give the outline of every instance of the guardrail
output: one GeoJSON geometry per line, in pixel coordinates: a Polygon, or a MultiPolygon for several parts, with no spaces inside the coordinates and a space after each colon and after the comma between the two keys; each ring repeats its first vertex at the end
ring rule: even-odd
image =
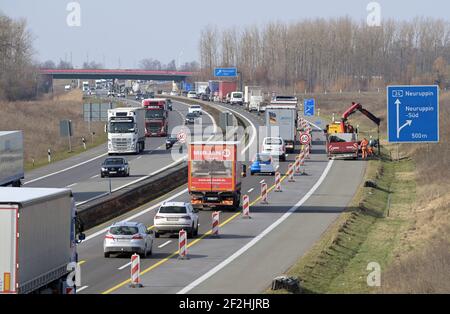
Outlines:
{"type": "MultiPolygon", "coordinates": [[[[83,221],[85,229],[94,227],[139,207],[187,183],[187,162],[184,161],[179,164],[171,168],[165,170],[153,176],[107,195],[77,206],[78,217],[83,221]]],[[[195,101],[189,100],[179,97],[169,97],[175,100],[193,104],[200,104],[208,108],[207,110],[214,118],[217,122],[220,113],[222,110],[202,101],[195,101]]],[[[235,115],[239,125],[246,126],[246,121],[235,115]]]]}

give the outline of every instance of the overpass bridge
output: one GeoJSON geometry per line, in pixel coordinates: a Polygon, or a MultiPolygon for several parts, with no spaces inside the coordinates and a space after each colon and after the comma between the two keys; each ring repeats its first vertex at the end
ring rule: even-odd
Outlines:
{"type": "Polygon", "coordinates": [[[173,81],[180,82],[185,80],[193,75],[193,72],[167,71],[142,70],[130,69],[40,69],[39,72],[42,75],[47,77],[52,80],[55,79],[109,79],[132,80],[146,80],[169,81],[173,81]]]}

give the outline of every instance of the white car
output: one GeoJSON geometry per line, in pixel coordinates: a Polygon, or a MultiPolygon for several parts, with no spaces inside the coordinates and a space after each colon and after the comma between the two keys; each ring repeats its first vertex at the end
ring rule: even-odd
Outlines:
{"type": "Polygon", "coordinates": [[[188,113],[199,113],[197,114],[202,115],[202,109],[200,105],[191,105],[188,109],[188,113]]]}
{"type": "Polygon", "coordinates": [[[285,161],[286,159],[286,148],[284,142],[284,140],[280,137],[265,137],[263,141],[263,152],[268,153],[272,156],[278,157],[280,161],[285,161]]]}
{"type": "Polygon", "coordinates": [[[170,94],[172,96],[179,96],[179,93],[175,91],[171,91],[170,94]]]}
{"type": "Polygon", "coordinates": [[[189,91],[187,94],[187,98],[191,98],[194,99],[198,98],[197,93],[194,91],[189,91]]]}
{"type": "Polygon", "coordinates": [[[110,226],[105,236],[103,245],[104,255],[105,258],[110,257],[110,254],[117,253],[138,253],[142,258],[152,254],[153,238],[153,230],[148,230],[144,224],[135,222],[118,222],[110,226]]]}
{"type": "Polygon", "coordinates": [[[193,237],[198,235],[199,221],[198,210],[193,208],[190,203],[180,202],[165,202],[160,207],[154,218],[154,227],[155,231],[154,234],[157,239],[161,233],[174,233],[179,232],[182,228],[186,231],[189,237],[193,237]]]}

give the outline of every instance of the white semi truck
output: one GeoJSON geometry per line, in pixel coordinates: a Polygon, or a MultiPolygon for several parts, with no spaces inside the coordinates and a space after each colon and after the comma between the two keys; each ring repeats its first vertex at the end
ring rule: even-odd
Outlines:
{"type": "MultiPolygon", "coordinates": [[[[277,136],[281,137],[284,141],[287,153],[294,153],[297,136],[296,135],[297,111],[297,105],[274,105],[270,104],[272,105],[266,107],[266,127],[278,127],[278,134],[277,136]]],[[[271,132],[271,128],[269,128],[268,132],[271,132]]],[[[269,135],[274,136],[274,133],[269,135]]]]}
{"type": "Polygon", "coordinates": [[[72,283],[67,281],[68,276],[76,275],[77,255],[77,244],[84,239],[82,223],[77,218],[74,200],[70,189],[38,188],[25,188],[3,187],[0,191],[0,294],[48,294],[53,293],[57,294],[74,293],[76,289],[72,283]]]}
{"type": "Polygon", "coordinates": [[[11,185],[15,187],[21,186],[21,181],[24,177],[24,169],[23,146],[23,135],[22,131],[0,131],[0,186],[6,186],[11,185]]]}
{"type": "Polygon", "coordinates": [[[138,154],[144,151],[145,147],[145,108],[129,108],[117,108],[108,110],[108,122],[107,126],[108,138],[108,154],[116,154],[133,153],[138,154]]]}

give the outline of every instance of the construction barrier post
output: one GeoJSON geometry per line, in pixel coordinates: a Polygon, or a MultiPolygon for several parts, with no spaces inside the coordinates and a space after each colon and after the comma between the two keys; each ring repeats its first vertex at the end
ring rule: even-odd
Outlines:
{"type": "Polygon", "coordinates": [[[217,211],[214,211],[212,214],[212,235],[217,236],[219,235],[219,214],[221,214],[217,211]]]}
{"type": "Polygon", "coordinates": [[[250,213],[249,196],[247,195],[243,195],[243,213],[242,218],[246,218],[250,219],[251,218],[250,213]]]}
{"type": "Polygon", "coordinates": [[[264,182],[262,182],[261,185],[261,203],[264,204],[268,204],[267,191],[267,184],[264,182]]]}
{"type": "Polygon", "coordinates": [[[183,229],[179,231],[179,259],[187,259],[187,234],[185,230],[183,229]]]}
{"type": "Polygon", "coordinates": [[[301,174],[300,167],[300,156],[296,156],[295,161],[295,173],[296,175],[300,175],[301,174]]]}
{"type": "Polygon", "coordinates": [[[294,175],[294,165],[293,163],[289,163],[288,170],[288,178],[289,176],[288,182],[295,182],[294,175]]]}
{"type": "Polygon", "coordinates": [[[135,253],[131,257],[131,282],[130,287],[134,288],[138,288],[142,287],[142,284],[140,282],[140,259],[139,255],[135,253]]]}
{"type": "Polygon", "coordinates": [[[280,172],[277,171],[275,174],[275,183],[276,187],[275,188],[275,192],[282,192],[281,185],[281,176],[280,172]]]}

